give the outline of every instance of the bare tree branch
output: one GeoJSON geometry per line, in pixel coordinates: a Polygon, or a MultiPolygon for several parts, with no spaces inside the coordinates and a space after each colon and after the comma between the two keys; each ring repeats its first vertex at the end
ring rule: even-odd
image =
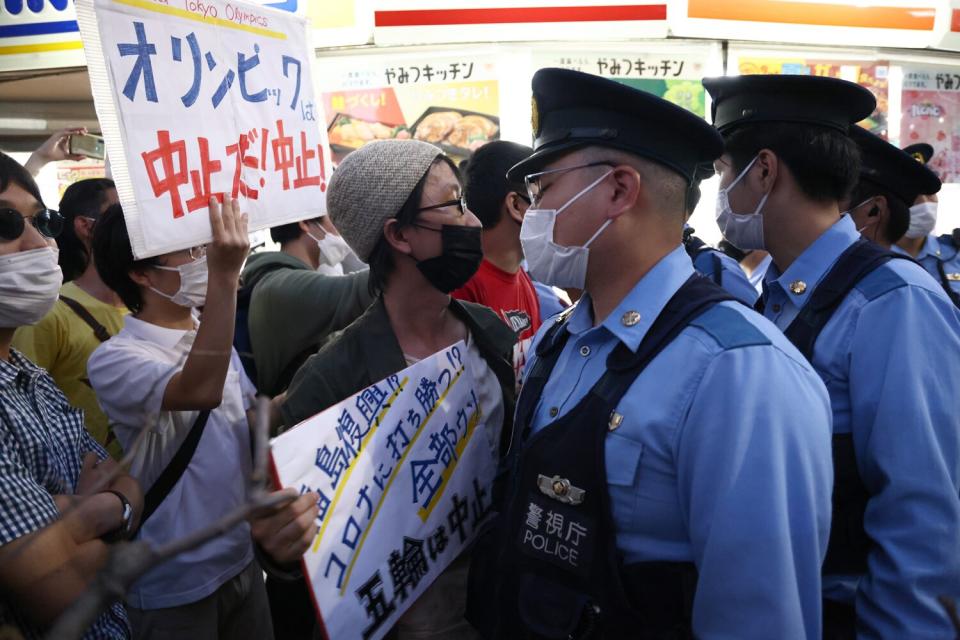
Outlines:
{"type": "Polygon", "coordinates": [[[268,482],[267,473],[267,468],[269,444],[270,399],[266,396],[258,396],[257,401],[255,422],[253,426],[254,445],[253,460],[253,468],[251,476],[251,483],[254,490],[266,488],[268,482]]]}
{"type": "Polygon", "coordinates": [[[57,620],[47,636],[52,640],[72,640],[81,638],[83,634],[111,604],[124,598],[129,587],[149,570],[168,559],[197,547],[225,533],[244,520],[257,510],[273,508],[294,501],[296,496],[267,492],[267,479],[269,415],[269,399],[258,398],[255,423],[253,427],[254,447],[250,494],[248,501],[213,523],[186,536],[155,548],[139,540],[111,545],[108,560],[89,587],[57,620]]]}

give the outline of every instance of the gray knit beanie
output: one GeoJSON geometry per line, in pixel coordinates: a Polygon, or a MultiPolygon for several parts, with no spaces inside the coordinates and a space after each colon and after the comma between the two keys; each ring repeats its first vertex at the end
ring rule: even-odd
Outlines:
{"type": "Polygon", "coordinates": [[[331,221],[354,252],[365,263],[382,235],[384,221],[396,216],[416,186],[442,151],[436,146],[416,140],[383,140],[369,143],[346,156],[332,175],[327,193],[327,206],[331,221]]]}

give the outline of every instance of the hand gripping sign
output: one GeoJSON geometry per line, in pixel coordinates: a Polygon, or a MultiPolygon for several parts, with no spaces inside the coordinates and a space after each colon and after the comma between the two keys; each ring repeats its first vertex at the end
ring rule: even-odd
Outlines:
{"type": "Polygon", "coordinates": [[[451,562],[468,546],[491,510],[491,494],[501,425],[489,424],[462,341],[325,410],[272,441],[272,463],[279,484],[319,494],[319,535],[302,561],[326,637],[339,640],[381,638],[451,562]]]}
{"type": "Polygon", "coordinates": [[[250,215],[251,231],[324,214],[324,195],[330,168],[320,110],[314,99],[305,21],[292,14],[234,0],[188,0],[174,4],[168,0],[78,0],[76,5],[96,106],[136,258],[142,258],[204,243],[211,239],[208,219],[204,212],[211,197],[222,199],[225,194],[241,200],[241,208],[250,215]]]}

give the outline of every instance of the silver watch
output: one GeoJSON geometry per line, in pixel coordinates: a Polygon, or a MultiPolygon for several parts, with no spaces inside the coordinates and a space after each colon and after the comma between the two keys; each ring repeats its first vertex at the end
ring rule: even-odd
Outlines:
{"type": "Polygon", "coordinates": [[[105,540],[111,542],[128,539],[131,536],[133,527],[133,509],[131,504],[127,498],[120,492],[113,490],[106,490],[103,492],[113,494],[119,498],[122,504],[122,524],[117,528],[104,536],[105,540]]]}

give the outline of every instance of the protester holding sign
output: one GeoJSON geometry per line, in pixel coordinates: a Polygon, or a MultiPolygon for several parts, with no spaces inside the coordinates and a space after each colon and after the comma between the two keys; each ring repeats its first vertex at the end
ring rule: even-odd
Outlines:
{"type": "MultiPolygon", "coordinates": [[[[248,411],[252,406],[254,391],[231,347],[239,272],[249,246],[245,216],[239,214],[237,202],[226,197],[223,209],[211,199],[209,216],[214,239],[207,252],[201,247],[134,261],[122,209],[117,205],[106,212],[96,227],[93,243],[94,260],[101,276],[131,310],[122,331],[96,350],[88,363],[91,382],[125,449],[133,452],[132,471],[148,489],[141,539],[155,546],[174,540],[212,523],[248,500],[247,487],[252,465],[248,411]],[[198,324],[192,308],[204,306],[203,321],[198,324]]],[[[126,595],[135,638],[164,637],[175,630],[178,638],[272,638],[272,631],[261,572],[254,556],[250,526],[243,522],[197,548],[174,557],[140,580],[126,595]]],[[[283,537],[297,530],[286,546],[264,539],[264,546],[285,562],[303,552],[313,535],[316,497],[309,494],[287,505],[285,514],[263,514],[263,519],[285,520],[292,525],[289,530],[274,526],[254,527],[266,537],[283,537]]]]}
{"type": "MultiPolygon", "coordinates": [[[[509,435],[514,401],[514,377],[511,363],[515,334],[493,312],[481,306],[452,299],[448,293],[464,284],[476,271],[482,258],[479,221],[463,205],[460,180],[455,167],[437,147],[417,141],[384,141],[370,143],[346,157],[334,175],[327,196],[331,219],[358,257],[371,265],[371,280],[380,294],[372,307],[310,359],[295,376],[281,410],[284,423],[290,427],[373,384],[463,339],[467,346],[467,359],[477,384],[476,394],[486,410],[487,437],[495,447],[509,435]]],[[[465,605],[466,561],[456,561],[397,624],[400,637],[435,638],[469,638],[473,632],[462,618],[465,605]]]]}
{"type": "MultiPolygon", "coordinates": [[[[124,472],[99,488],[95,487],[116,469],[104,450],[85,432],[82,412],[70,406],[49,375],[10,346],[15,329],[40,321],[55,304],[62,278],[52,240],[63,222],[57,213],[45,208],[37,186],[27,171],[7,155],[0,153],[0,443],[0,628],[10,638],[9,624],[28,639],[41,637],[42,631],[82,594],[108,557],[108,541],[125,538],[140,516],[142,497],[138,484],[124,472]]],[[[119,602],[98,617],[85,638],[129,638],[127,616],[119,602]]]]}

